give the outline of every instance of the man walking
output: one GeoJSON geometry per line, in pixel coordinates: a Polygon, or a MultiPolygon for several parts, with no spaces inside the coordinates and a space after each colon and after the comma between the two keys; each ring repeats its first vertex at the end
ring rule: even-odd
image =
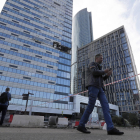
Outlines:
{"type": "Polygon", "coordinates": [[[9,93],[10,89],[11,88],[6,88],[5,92],[1,94],[0,99],[0,112],[2,112],[2,114],[0,122],[0,126],[2,126],[4,120],[7,110],[9,103],[9,102],[11,99],[11,94],[9,93]]]}
{"type": "Polygon", "coordinates": [[[105,95],[103,88],[103,80],[105,80],[112,74],[112,70],[111,69],[107,69],[103,71],[101,66],[100,64],[102,63],[103,59],[102,54],[99,54],[95,56],[95,62],[91,62],[88,67],[87,69],[86,80],[86,87],[88,90],[89,100],[88,105],[82,117],[81,118],[79,125],[77,129],[79,131],[85,133],[90,133],[90,131],[89,131],[85,128],[85,124],[87,123],[89,116],[92,112],[94,108],[96,102],[97,96],[100,102],[102,107],[105,120],[105,121],[107,125],[107,131],[108,135],[121,135],[125,133],[121,132],[115,128],[114,127],[110,114],[110,112],[108,102],[105,95]]]}

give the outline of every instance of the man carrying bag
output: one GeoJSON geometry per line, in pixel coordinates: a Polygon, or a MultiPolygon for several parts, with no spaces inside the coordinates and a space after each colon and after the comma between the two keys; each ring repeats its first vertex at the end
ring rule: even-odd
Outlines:
{"type": "Polygon", "coordinates": [[[11,94],[9,93],[10,89],[11,88],[6,88],[5,92],[2,93],[0,97],[0,112],[2,112],[2,114],[0,122],[0,126],[2,126],[4,120],[7,110],[9,103],[9,102],[11,99],[11,94]]]}

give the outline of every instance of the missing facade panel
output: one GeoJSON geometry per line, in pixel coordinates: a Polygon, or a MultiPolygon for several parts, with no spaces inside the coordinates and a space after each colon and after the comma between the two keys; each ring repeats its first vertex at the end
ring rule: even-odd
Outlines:
{"type": "Polygon", "coordinates": [[[6,26],[6,24],[1,22],[0,23],[0,24],[6,26]]]}
{"type": "Polygon", "coordinates": [[[35,17],[34,16],[35,19],[40,20],[39,18],[35,17]]]}
{"type": "Polygon", "coordinates": [[[5,55],[0,53],[0,56],[4,56],[5,55]]]}
{"type": "Polygon", "coordinates": [[[35,72],[43,74],[43,72],[41,71],[37,71],[35,72]]]}
{"type": "Polygon", "coordinates": [[[24,31],[24,33],[30,34],[30,32],[24,31]]]}
{"type": "Polygon", "coordinates": [[[13,8],[13,10],[18,11],[20,10],[13,8]]]}
{"type": "Polygon", "coordinates": [[[7,11],[3,10],[1,11],[7,13],[7,11]]]}
{"type": "Polygon", "coordinates": [[[55,2],[53,3],[59,6],[61,5],[55,2]]]}
{"type": "Polygon", "coordinates": [[[0,36],[0,40],[5,40],[5,38],[1,37],[0,36]]]}
{"type": "Polygon", "coordinates": [[[31,61],[25,60],[22,61],[26,62],[31,63],[31,61]]]}
{"type": "Polygon", "coordinates": [[[59,103],[64,104],[68,104],[68,102],[66,101],[61,101],[57,100],[59,101],[54,101],[54,103],[59,103]]]}
{"type": "Polygon", "coordinates": [[[27,47],[31,47],[29,45],[23,44],[23,46],[27,47]]]}
{"type": "Polygon", "coordinates": [[[50,39],[44,38],[48,41],[52,41],[50,39]]]}
{"type": "Polygon", "coordinates": [[[35,56],[35,57],[42,58],[42,56],[36,55],[35,56]]]}
{"type": "Polygon", "coordinates": [[[29,77],[22,77],[25,79],[31,80],[31,78],[29,77]]]}
{"type": "Polygon", "coordinates": [[[51,54],[53,53],[46,51],[46,53],[51,54]]]}
{"type": "Polygon", "coordinates": [[[44,28],[49,29],[51,29],[45,26],[44,27],[44,28]]]}
{"type": "Polygon", "coordinates": [[[45,6],[42,7],[47,9],[49,9],[45,6]]]}
{"type": "Polygon", "coordinates": [[[54,84],[56,83],[50,81],[47,83],[54,84]]]}
{"type": "Polygon", "coordinates": [[[23,8],[30,11],[30,9],[29,9],[25,7],[23,8]]]}
{"type": "Polygon", "coordinates": [[[13,33],[10,34],[17,37],[19,35],[17,35],[13,33]]]}
{"type": "Polygon", "coordinates": [[[59,38],[60,37],[54,36],[55,38],[59,38]]]}
{"type": "Polygon", "coordinates": [[[14,20],[12,20],[13,22],[18,23],[20,23],[14,20]]]}
{"type": "Polygon", "coordinates": [[[41,44],[41,42],[37,41],[35,41],[36,43],[41,44]]]}
{"type": "Polygon", "coordinates": [[[40,31],[40,30],[35,28],[36,31],[40,31]]]}
{"type": "Polygon", "coordinates": [[[25,18],[23,19],[29,22],[31,21],[25,18]]]}
{"type": "Polygon", "coordinates": [[[54,25],[53,26],[57,27],[59,26],[54,25]]]}
{"type": "Polygon", "coordinates": [[[47,18],[48,20],[49,17],[44,16],[44,18],[47,18]]]}
{"type": "Polygon", "coordinates": [[[48,68],[52,68],[54,67],[50,66],[47,65],[48,68]]]}
{"type": "Polygon", "coordinates": [[[18,52],[17,51],[19,50],[11,48],[10,49],[10,50],[18,52]]]}
{"type": "Polygon", "coordinates": [[[39,9],[38,7],[34,6],[34,8],[39,9]]]}
{"type": "Polygon", "coordinates": [[[57,16],[53,15],[51,15],[55,17],[57,16]]]}
{"type": "Polygon", "coordinates": [[[9,65],[9,67],[18,68],[17,66],[13,65],[9,65]]]}

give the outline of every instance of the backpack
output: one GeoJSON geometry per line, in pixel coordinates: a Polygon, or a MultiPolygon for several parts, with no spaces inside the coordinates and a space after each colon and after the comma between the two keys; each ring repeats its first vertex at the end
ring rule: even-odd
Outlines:
{"type": "Polygon", "coordinates": [[[4,104],[5,103],[8,101],[7,93],[8,94],[7,92],[3,92],[0,97],[0,103],[4,104]]]}

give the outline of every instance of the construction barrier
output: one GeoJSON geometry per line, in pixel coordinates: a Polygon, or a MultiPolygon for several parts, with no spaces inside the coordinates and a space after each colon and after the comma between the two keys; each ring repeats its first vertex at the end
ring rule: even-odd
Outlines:
{"type": "Polygon", "coordinates": [[[106,123],[104,123],[103,130],[107,130],[107,126],[106,123]]]}
{"type": "Polygon", "coordinates": [[[11,127],[44,127],[44,116],[35,116],[21,115],[14,115],[13,118],[13,120],[10,126],[11,127]]]}
{"type": "Polygon", "coordinates": [[[75,127],[77,127],[79,125],[79,121],[76,121],[75,123],[75,127]]]}
{"type": "Polygon", "coordinates": [[[58,118],[58,125],[61,125],[68,126],[68,118],[58,118]]]}
{"type": "Polygon", "coordinates": [[[101,126],[104,126],[105,122],[101,122],[101,126]]]}
{"type": "Polygon", "coordinates": [[[13,115],[10,115],[9,122],[10,123],[11,123],[13,119],[13,115]]]}

